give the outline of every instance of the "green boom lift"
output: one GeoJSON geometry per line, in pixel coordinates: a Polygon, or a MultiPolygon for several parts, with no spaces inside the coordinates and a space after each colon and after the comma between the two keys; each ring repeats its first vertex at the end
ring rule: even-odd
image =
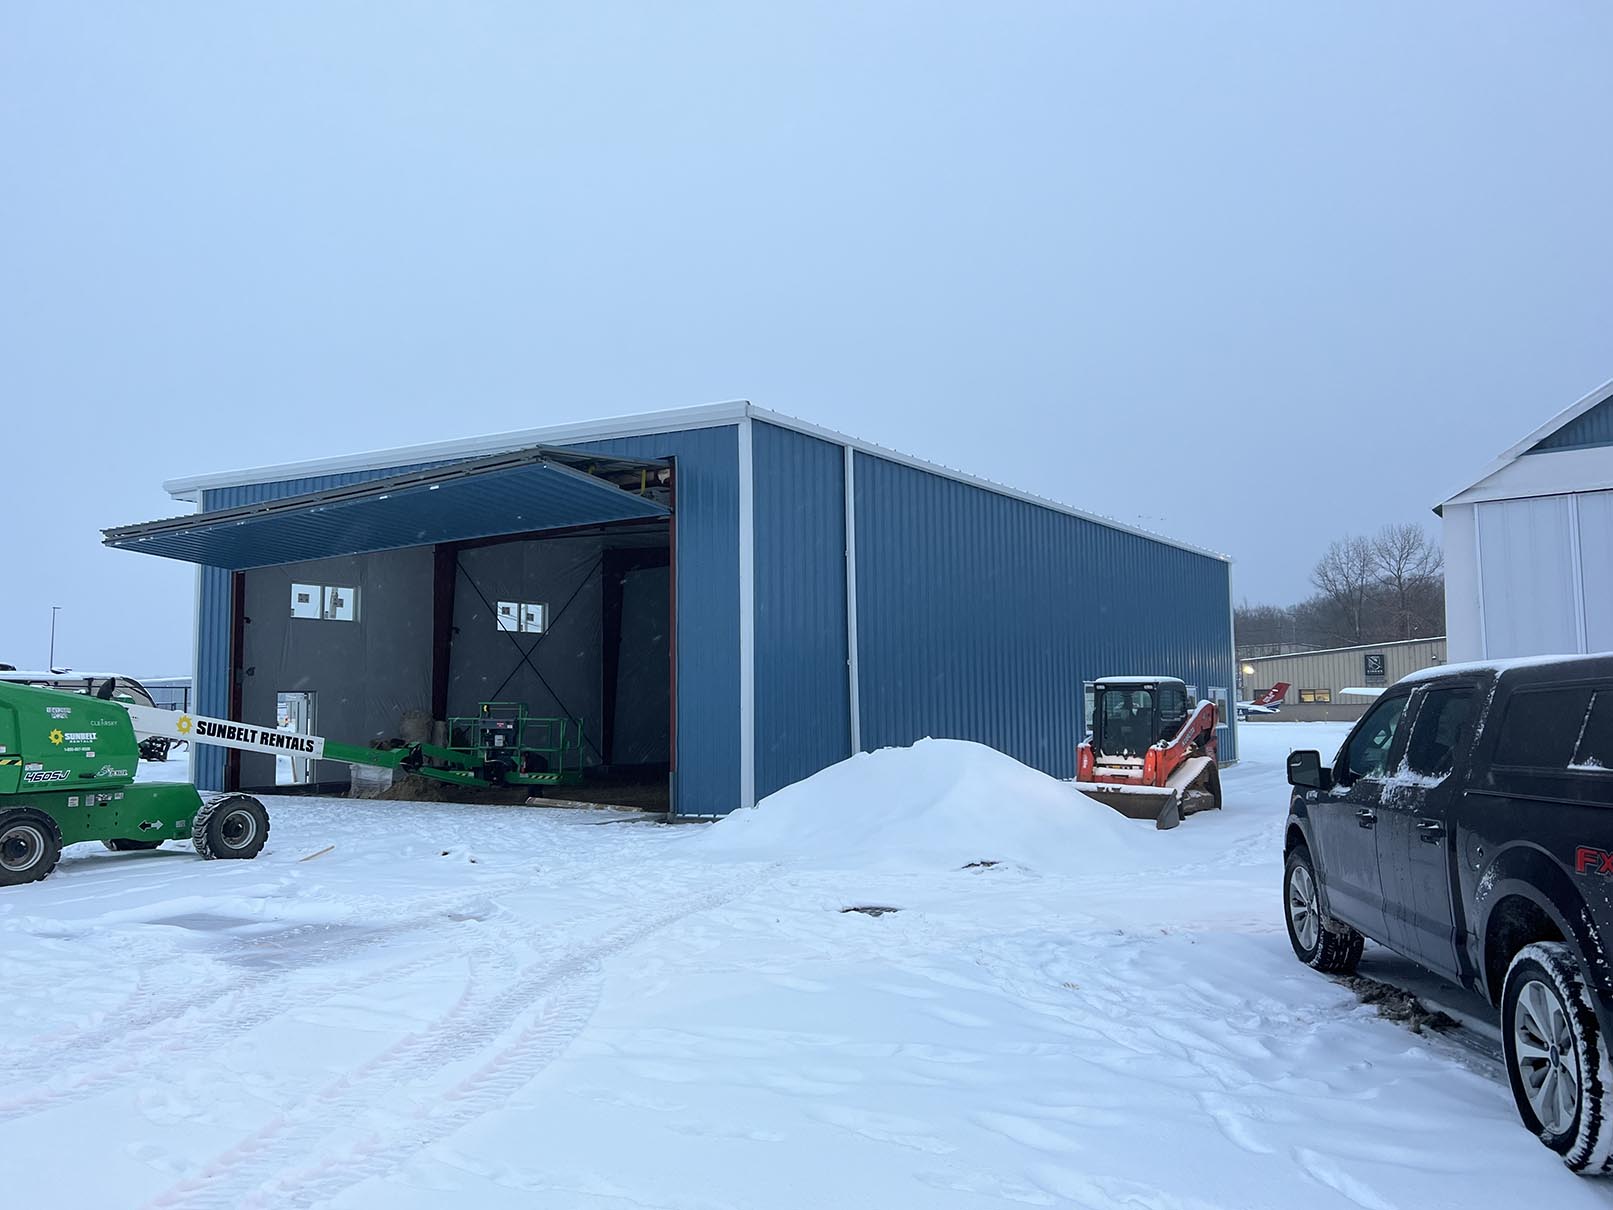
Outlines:
{"type": "Polygon", "coordinates": [[[267,839],[270,819],[262,803],[250,794],[232,793],[205,798],[189,783],[134,783],[141,741],[157,736],[232,749],[400,770],[462,786],[574,784],[582,778],[583,731],[578,720],[533,717],[518,703],[483,703],[475,717],[451,720],[448,745],[409,744],[378,748],[341,744],[319,737],[155,708],[109,698],[0,682],[0,887],[43,879],[55,868],[64,844],[98,840],[114,851],[153,849],[166,840],[191,839],[199,855],[210,860],[255,858],[267,839]]]}

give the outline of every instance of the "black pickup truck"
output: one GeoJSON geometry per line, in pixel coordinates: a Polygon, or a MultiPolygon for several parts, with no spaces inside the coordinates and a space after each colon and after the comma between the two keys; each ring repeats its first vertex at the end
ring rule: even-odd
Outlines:
{"type": "Polygon", "coordinates": [[[1284,900],[1289,937],[1298,958],[1321,971],[1345,973],[1355,968],[1367,937],[1484,996],[1499,1008],[1508,1075],[1521,1120],[1578,1173],[1600,1173],[1613,1168],[1613,1127],[1608,1040],[1613,1037],[1613,975],[1603,941],[1613,939],[1613,655],[1443,666],[1408,677],[1385,691],[1350,733],[1329,767],[1317,751],[1296,751],[1288,757],[1288,779],[1293,788],[1285,842],[1284,900]]]}

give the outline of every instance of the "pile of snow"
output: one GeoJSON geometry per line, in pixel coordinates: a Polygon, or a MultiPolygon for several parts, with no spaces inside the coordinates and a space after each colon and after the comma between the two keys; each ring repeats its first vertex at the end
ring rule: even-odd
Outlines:
{"type": "Polygon", "coordinates": [[[1075,873],[1106,872],[1133,867],[1160,844],[1152,822],[1129,820],[1054,779],[984,745],[968,741],[925,739],[912,746],[856,755],[762,800],[755,808],[736,811],[706,831],[699,841],[712,851],[777,860],[800,860],[843,867],[892,866],[954,868],[980,861],[1012,863],[1040,870],[1075,873]]]}

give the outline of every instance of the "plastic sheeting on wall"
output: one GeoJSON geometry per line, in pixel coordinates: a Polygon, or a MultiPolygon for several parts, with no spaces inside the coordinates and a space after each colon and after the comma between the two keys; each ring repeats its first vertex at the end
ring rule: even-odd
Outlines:
{"type": "MultiPolygon", "coordinates": [[[[432,550],[428,547],[313,561],[245,572],[242,720],[262,725],[276,724],[278,694],[304,692],[313,694],[313,730],[329,738],[356,745],[401,736],[406,714],[429,713],[431,692],[432,550]],[[350,621],[326,617],[328,589],[354,596],[333,606],[332,613],[352,615],[350,621]],[[294,603],[294,584],[313,600],[294,603]]],[[[264,788],[276,784],[275,757],[244,752],[241,756],[241,785],[264,788]]],[[[320,761],[312,771],[313,781],[342,783],[348,779],[347,766],[320,761]]]]}
{"type": "Polygon", "coordinates": [[[574,718],[583,722],[585,736],[584,763],[590,765],[604,763],[600,746],[603,698],[600,653],[602,641],[601,543],[595,538],[519,541],[463,550],[458,555],[448,706],[451,717],[471,717],[482,701],[523,702],[532,715],[574,718]],[[500,602],[543,607],[547,628],[540,632],[505,629],[497,613],[500,602]]]}

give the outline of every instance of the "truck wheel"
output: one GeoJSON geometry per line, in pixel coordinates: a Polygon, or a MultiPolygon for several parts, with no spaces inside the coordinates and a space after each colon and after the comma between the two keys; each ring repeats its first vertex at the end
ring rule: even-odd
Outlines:
{"type": "Polygon", "coordinates": [[[157,849],[162,842],[158,840],[144,840],[128,838],[115,838],[101,841],[108,850],[116,852],[141,851],[157,849]]]}
{"type": "Polygon", "coordinates": [[[0,813],[0,885],[18,885],[43,879],[51,873],[58,863],[62,848],[59,829],[50,816],[27,808],[0,813]]]}
{"type": "Polygon", "coordinates": [[[262,850],[269,832],[269,818],[266,810],[259,800],[249,795],[232,794],[214,800],[204,805],[193,820],[192,837],[197,852],[205,859],[252,859],[262,850]]]}
{"type": "Polygon", "coordinates": [[[1575,1172],[1591,1174],[1607,1171],[1613,1148],[1613,1125],[1606,1112],[1605,1095],[1610,1079],[1608,1057],[1586,981],[1570,947],[1558,942],[1537,942],[1524,947],[1512,960],[1504,980],[1501,1009],[1504,1056],[1517,1110],[1522,1121],[1575,1172]]]}
{"type": "Polygon", "coordinates": [[[1284,916],[1292,947],[1299,960],[1320,971],[1331,974],[1347,974],[1353,972],[1362,956],[1364,939],[1360,933],[1345,925],[1326,920],[1320,907],[1316,875],[1308,849],[1299,844],[1290,852],[1285,864],[1284,883],[1284,916]]]}

